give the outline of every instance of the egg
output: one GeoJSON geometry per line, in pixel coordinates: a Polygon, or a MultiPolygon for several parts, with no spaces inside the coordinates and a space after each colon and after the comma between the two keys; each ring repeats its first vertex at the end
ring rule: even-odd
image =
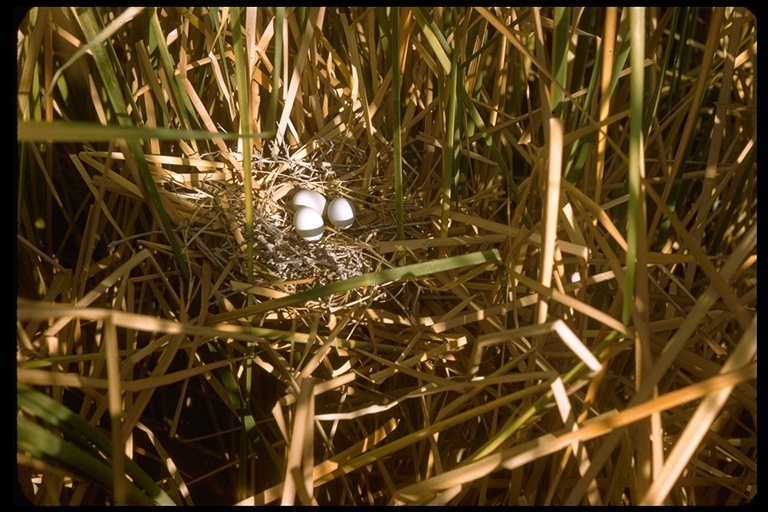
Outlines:
{"type": "Polygon", "coordinates": [[[322,215],[325,213],[326,198],[318,192],[306,189],[298,190],[293,197],[293,204],[295,208],[304,207],[308,207],[313,209],[322,215]]]}
{"type": "Polygon", "coordinates": [[[328,204],[327,211],[328,220],[337,228],[341,229],[345,229],[351,226],[355,219],[356,213],[355,208],[352,202],[345,198],[340,197],[334,199],[328,204]]]}
{"type": "Polygon", "coordinates": [[[294,226],[297,234],[307,241],[316,241],[320,239],[323,233],[324,227],[324,222],[321,213],[312,208],[304,206],[299,206],[294,215],[294,226]]]}

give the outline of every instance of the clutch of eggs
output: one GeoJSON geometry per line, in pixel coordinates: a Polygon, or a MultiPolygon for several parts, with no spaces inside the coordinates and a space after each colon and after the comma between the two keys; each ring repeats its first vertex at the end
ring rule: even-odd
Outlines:
{"type": "Polygon", "coordinates": [[[355,220],[356,212],[353,203],[347,199],[342,197],[337,198],[328,203],[323,195],[315,191],[301,188],[293,197],[293,205],[295,209],[294,224],[297,234],[307,241],[315,241],[321,239],[324,228],[323,214],[325,214],[332,225],[338,229],[345,229],[351,226],[355,220]]]}

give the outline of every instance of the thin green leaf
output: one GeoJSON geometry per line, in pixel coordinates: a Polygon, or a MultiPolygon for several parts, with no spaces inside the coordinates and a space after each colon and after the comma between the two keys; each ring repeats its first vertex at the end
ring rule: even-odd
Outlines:
{"type": "MultiPolygon", "coordinates": [[[[99,453],[111,453],[111,442],[108,437],[58,402],[20,382],[17,386],[17,401],[19,408],[42,420],[64,434],[66,441],[48,431],[42,426],[20,417],[19,438],[32,443],[26,450],[20,443],[19,449],[24,449],[34,456],[52,458],[63,465],[71,466],[90,475],[90,470],[97,470],[97,477],[105,479],[97,480],[109,488],[112,483],[112,477],[98,472],[106,466],[110,474],[112,469],[99,457],[99,453]]],[[[144,504],[174,505],[174,501],[131,459],[126,459],[126,472],[137,486],[129,485],[129,499],[131,495],[130,487],[133,486],[141,495],[139,501],[144,500],[144,504]],[[146,497],[151,497],[152,501],[146,504],[146,497]],[[140,492],[139,488],[144,489],[146,495],[140,492]]]]}
{"type": "MultiPolygon", "coordinates": [[[[158,217],[167,239],[171,245],[177,264],[184,279],[189,280],[189,269],[186,261],[182,255],[180,245],[171,225],[168,215],[164,208],[151,172],[148,167],[142,147],[137,139],[128,139],[127,142],[135,159],[139,174],[148,197],[148,201],[158,217]]],[[[93,48],[94,58],[112,107],[121,126],[130,126],[130,120],[120,86],[108,54],[102,46],[98,45],[93,48]]],[[[80,14],[81,22],[86,38],[90,41],[99,37],[100,27],[95,9],[84,9],[80,14]]]]}
{"type": "Polygon", "coordinates": [[[335,294],[339,294],[362,287],[378,285],[455,269],[466,266],[477,265],[490,262],[501,263],[501,257],[497,248],[489,250],[408,265],[368,274],[357,276],[281,298],[272,300],[229,313],[209,317],[210,321],[223,322],[246,316],[259,314],[285,307],[300,305],[308,301],[335,294]]]}

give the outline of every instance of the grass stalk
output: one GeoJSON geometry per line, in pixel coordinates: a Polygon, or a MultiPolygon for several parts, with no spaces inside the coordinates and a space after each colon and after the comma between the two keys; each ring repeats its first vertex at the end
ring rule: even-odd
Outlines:
{"type": "Polygon", "coordinates": [[[400,7],[392,7],[392,43],[391,47],[392,55],[392,109],[393,113],[392,130],[394,155],[393,156],[393,175],[395,199],[395,214],[397,239],[405,238],[404,224],[403,159],[401,108],[401,49],[402,45],[400,35],[400,7]]]}
{"type": "Polygon", "coordinates": [[[207,324],[228,321],[274,310],[284,307],[302,304],[310,300],[321,298],[333,294],[339,294],[366,286],[373,286],[395,281],[446,271],[465,266],[487,263],[498,263],[502,260],[497,249],[477,252],[413,264],[358,276],[312,289],[244,308],[241,310],[208,317],[207,324]]]}
{"type": "Polygon", "coordinates": [[[629,326],[634,306],[635,284],[635,270],[637,262],[638,240],[639,221],[638,210],[640,206],[640,184],[642,173],[643,138],[644,80],[645,8],[632,8],[629,14],[630,21],[632,48],[630,56],[630,65],[632,69],[631,100],[628,183],[629,197],[627,216],[627,244],[625,282],[623,290],[624,296],[622,314],[622,321],[629,326]]]}
{"type": "MultiPolygon", "coordinates": [[[[600,104],[599,119],[601,123],[608,117],[610,110],[610,95],[613,72],[613,55],[615,46],[616,26],[618,7],[607,7],[605,13],[605,20],[604,35],[601,47],[601,63],[600,104]]],[[[605,154],[607,142],[607,128],[602,128],[598,136],[597,159],[595,166],[595,189],[594,196],[596,204],[600,204],[601,200],[605,165],[605,154]]]]}
{"type": "Polygon", "coordinates": [[[553,18],[554,27],[552,57],[552,74],[554,78],[551,90],[552,98],[551,102],[552,110],[552,115],[557,118],[564,119],[563,108],[563,103],[565,95],[565,85],[567,81],[568,73],[568,57],[570,37],[570,8],[564,7],[555,7],[553,18]]]}
{"type": "Polygon", "coordinates": [[[441,237],[447,237],[449,224],[448,215],[451,207],[452,191],[455,187],[454,178],[457,174],[459,161],[460,144],[457,126],[457,96],[459,68],[458,63],[458,52],[453,50],[449,80],[447,122],[445,132],[445,152],[443,158],[443,187],[441,217],[441,237]]]}
{"type": "MultiPolygon", "coordinates": [[[[251,89],[249,85],[251,73],[246,58],[245,51],[247,44],[242,32],[241,8],[233,7],[230,11],[231,24],[239,111],[239,128],[241,133],[251,133],[251,100],[249,92],[251,89]]],[[[242,428],[240,439],[238,475],[238,498],[243,499],[248,493],[248,459],[250,434],[255,423],[253,419],[246,411],[250,411],[251,384],[253,380],[253,363],[251,357],[245,359],[242,369],[244,373],[242,397],[243,404],[236,408],[242,428]]],[[[251,156],[252,141],[240,139],[239,144],[242,148],[243,166],[243,180],[246,238],[246,273],[249,285],[253,283],[254,273],[254,203],[253,182],[250,171],[252,167],[251,156]]],[[[255,343],[251,341],[248,345],[249,356],[255,352],[255,343]]],[[[230,398],[234,404],[235,390],[240,391],[236,385],[230,391],[230,398]]],[[[252,296],[248,295],[247,304],[252,305],[252,296]]]]}

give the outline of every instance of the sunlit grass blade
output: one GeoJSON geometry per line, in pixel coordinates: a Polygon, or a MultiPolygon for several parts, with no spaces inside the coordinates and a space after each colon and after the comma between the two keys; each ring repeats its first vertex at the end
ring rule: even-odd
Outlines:
{"type": "Polygon", "coordinates": [[[368,274],[352,277],[345,280],[318,287],[281,298],[272,300],[236,311],[212,316],[207,319],[207,323],[222,322],[278,309],[284,307],[304,304],[308,301],[333,294],[339,294],[362,287],[379,285],[387,283],[446,271],[466,266],[488,263],[501,263],[501,257],[497,249],[493,249],[485,251],[477,252],[430,261],[412,264],[368,274]]]}
{"type": "MultiPolygon", "coordinates": [[[[699,439],[706,436],[721,409],[729,398],[735,386],[728,386],[715,392],[709,393],[703,398],[674,447],[669,454],[663,467],[643,497],[640,503],[660,505],[669,494],[680,475],[684,470],[697,448],[699,439]]],[[[738,345],[720,371],[720,375],[755,367],[755,363],[752,362],[757,350],[756,318],[753,318],[752,324],[739,341],[738,345]]]]}
{"type": "Polygon", "coordinates": [[[423,8],[415,8],[413,12],[421,28],[423,33],[427,39],[445,74],[449,76],[451,68],[451,56],[452,51],[445,38],[435,23],[423,8]]]}
{"type": "MultiPolygon", "coordinates": [[[[562,120],[552,116],[549,120],[549,151],[548,166],[545,173],[544,202],[541,257],[539,264],[539,272],[538,281],[544,289],[551,286],[555,255],[555,244],[557,236],[557,223],[560,211],[560,200],[563,151],[563,125],[562,120]]],[[[542,324],[546,322],[549,305],[546,296],[540,296],[537,306],[536,317],[536,324],[542,324]]],[[[541,337],[535,337],[533,343],[537,349],[541,344],[541,337]]]]}
{"type": "Polygon", "coordinates": [[[265,138],[275,132],[262,132],[238,134],[234,133],[230,134],[200,130],[183,130],[159,127],[104,125],[71,121],[54,121],[50,122],[30,121],[19,121],[17,125],[17,135],[19,141],[37,142],[41,141],[64,142],[109,142],[117,139],[136,140],[144,140],[152,138],[163,140],[194,139],[205,140],[213,139],[236,140],[240,138],[253,139],[265,138]]]}
{"type": "Polygon", "coordinates": [[[418,500],[423,504],[429,503],[438,498],[437,493],[451,490],[456,486],[481,477],[501,467],[512,470],[534,461],[540,457],[563,449],[575,441],[584,441],[604,435],[617,429],[622,432],[622,427],[643,419],[654,412],[671,408],[703,397],[716,391],[756,378],[756,365],[753,363],[747,367],[714,377],[705,382],[694,384],[686,388],[670,392],[647,403],[647,405],[628,408],[620,412],[610,411],[594,419],[587,425],[577,430],[542,435],[538,438],[508,449],[497,455],[485,457],[474,462],[432,478],[429,482],[416,484],[400,489],[397,496],[406,503],[418,500]]]}

